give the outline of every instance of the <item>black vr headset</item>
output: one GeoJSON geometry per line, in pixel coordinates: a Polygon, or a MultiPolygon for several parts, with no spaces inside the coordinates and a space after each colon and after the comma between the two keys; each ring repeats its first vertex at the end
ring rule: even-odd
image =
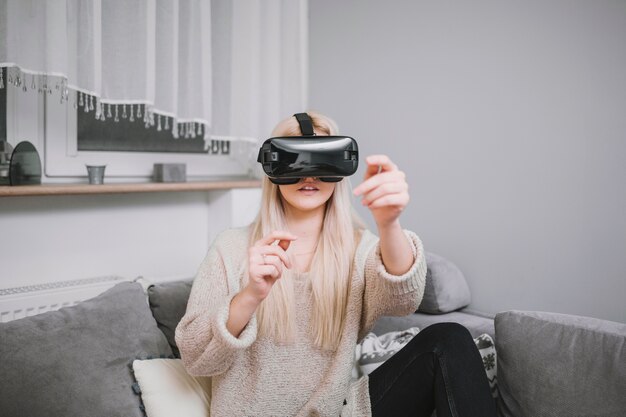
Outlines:
{"type": "Polygon", "coordinates": [[[295,116],[299,124],[302,136],[277,137],[269,138],[264,142],[259,151],[257,161],[261,163],[264,171],[272,183],[279,185],[296,184],[301,178],[316,177],[325,182],[338,182],[344,177],[352,175],[356,172],[358,165],[358,147],[356,142],[353,138],[345,136],[315,136],[312,120],[307,113],[296,113],[295,116]]]}

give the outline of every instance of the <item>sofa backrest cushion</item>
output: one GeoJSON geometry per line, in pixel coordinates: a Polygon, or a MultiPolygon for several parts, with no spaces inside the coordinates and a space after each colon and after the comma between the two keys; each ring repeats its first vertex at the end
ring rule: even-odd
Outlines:
{"type": "Polygon", "coordinates": [[[180,354],[175,341],[175,331],[176,327],[184,315],[186,310],[187,304],[190,294],[193,279],[189,279],[150,285],[147,290],[149,299],[150,308],[158,326],[165,335],[176,357],[180,359],[180,354]]]}
{"type": "Polygon", "coordinates": [[[454,311],[466,306],[471,302],[471,297],[469,287],[463,274],[459,268],[453,263],[440,255],[425,251],[425,256],[427,265],[426,284],[423,299],[418,309],[418,312],[433,314],[442,314],[454,311]]]}
{"type": "Polygon", "coordinates": [[[3,417],[46,416],[82,417],[115,416],[142,417],[140,397],[133,392],[132,363],[135,359],[144,359],[152,357],[174,357],[164,335],[158,328],[148,306],[147,298],[140,284],[123,281],[96,297],[73,306],[0,324],[0,413],[3,417]]]}
{"type": "MultiPolygon", "coordinates": [[[[450,261],[438,255],[429,252],[425,252],[427,267],[426,285],[423,299],[419,307],[418,312],[430,314],[445,314],[459,309],[468,305],[471,300],[469,288],[464,276],[458,267],[450,261]]],[[[175,340],[175,331],[176,327],[185,313],[193,282],[193,278],[188,279],[161,283],[150,284],[147,290],[150,308],[159,327],[165,335],[176,357],[181,358],[175,340]]],[[[482,334],[489,330],[477,333],[482,334]]]]}
{"type": "Polygon", "coordinates": [[[498,360],[499,410],[502,416],[531,416],[535,417],[572,416],[626,416],[626,325],[592,318],[552,313],[516,311],[498,313],[495,318],[496,348],[498,360]]]}

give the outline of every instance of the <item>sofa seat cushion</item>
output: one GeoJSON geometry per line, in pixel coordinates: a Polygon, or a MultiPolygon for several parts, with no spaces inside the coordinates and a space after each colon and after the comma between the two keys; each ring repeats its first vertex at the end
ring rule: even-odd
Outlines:
{"type": "Polygon", "coordinates": [[[494,323],[493,319],[459,311],[448,313],[435,315],[419,313],[415,313],[405,316],[398,317],[384,316],[379,319],[372,330],[377,336],[388,332],[404,330],[413,327],[418,327],[422,329],[432,324],[443,322],[452,322],[461,324],[468,329],[474,338],[486,333],[493,338],[495,334],[494,329],[494,323]]]}
{"type": "Polygon", "coordinates": [[[142,417],[140,398],[133,392],[132,361],[138,358],[173,356],[165,337],[158,328],[147,304],[147,297],[139,283],[122,282],[96,297],[73,306],[0,324],[0,414],[4,417],[46,416],[81,417],[87,416],[94,417],[107,416],[142,417]]]}
{"type": "Polygon", "coordinates": [[[514,311],[498,313],[495,318],[496,346],[498,361],[498,379],[500,392],[499,409],[502,416],[531,416],[535,417],[554,416],[626,416],[626,324],[585,317],[553,313],[514,311]]]}

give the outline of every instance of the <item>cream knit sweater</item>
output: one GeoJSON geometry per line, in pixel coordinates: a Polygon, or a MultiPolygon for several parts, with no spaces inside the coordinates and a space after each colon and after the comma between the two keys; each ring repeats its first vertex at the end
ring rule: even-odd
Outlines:
{"type": "Polygon", "coordinates": [[[316,348],[308,330],[311,304],[308,272],[295,277],[298,333],[296,342],[290,345],[278,344],[269,339],[257,336],[257,320],[255,314],[237,339],[226,328],[231,298],[240,291],[240,284],[247,261],[248,227],[225,230],[217,237],[200,267],[193,284],[186,312],[176,329],[175,338],[187,371],[194,376],[212,376],[211,416],[216,417],[261,416],[308,416],[371,416],[371,411],[367,375],[355,381],[351,377],[355,346],[371,329],[379,317],[385,315],[405,315],[415,311],[422,299],[425,283],[426,265],[422,243],[414,232],[404,231],[412,246],[415,261],[408,272],[401,276],[390,275],[382,265],[377,237],[366,229],[362,235],[356,251],[345,329],[338,349],[334,353],[316,348]]]}

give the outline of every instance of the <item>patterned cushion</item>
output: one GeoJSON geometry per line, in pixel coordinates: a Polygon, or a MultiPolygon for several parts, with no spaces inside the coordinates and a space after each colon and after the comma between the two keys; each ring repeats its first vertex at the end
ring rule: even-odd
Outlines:
{"type": "Polygon", "coordinates": [[[486,334],[483,334],[473,339],[478,349],[482,359],[484,368],[488,379],[493,399],[494,398],[498,397],[497,380],[497,370],[496,351],[494,342],[490,335],[486,334]]]}
{"type": "Polygon", "coordinates": [[[396,331],[377,336],[373,333],[367,334],[360,344],[358,344],[355,354],[358,367],[358,376],[368,375],[402,348],[419,332],[419,328],[414,327],[401,331],[396,331]]]}

